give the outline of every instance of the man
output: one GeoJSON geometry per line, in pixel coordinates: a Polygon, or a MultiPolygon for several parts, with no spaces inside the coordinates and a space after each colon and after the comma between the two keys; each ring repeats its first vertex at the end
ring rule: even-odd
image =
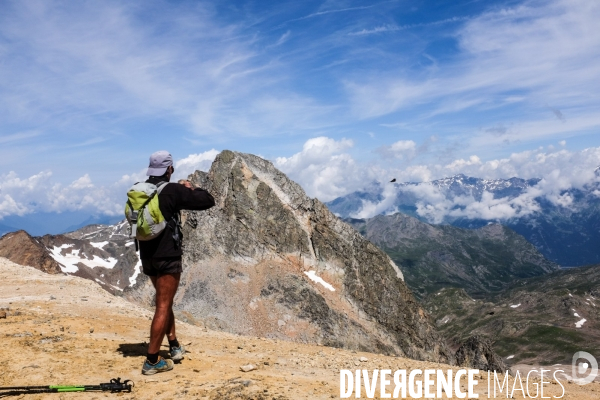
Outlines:
{"type": "MultiPolygon", "coordinates": [[[[156,291],[156,307],[154,317],[151,324],[150,341],[147,354],[147,358],[143,364],[142,373],[148,375],[173,370],[174,362],[184,359],[185,347],[179,343],[176,336],[175,320],[172,308],[175,294],[178,287],[182,268],[182,252],[181,243],[182,235],[179,228],[177,218],[181,210],[205,210],[215,205],[214,199],[210,193],[202,189],[191,189],[191,184],[186,181],[189,185],[167,183],[158,195],[159,207],[162,214],[168,223],[163,232],[157,237],[148,241],[140,241],[140,257],[144,274],[149,276],[156,291]],[[165,334],[168,338],[171,360],[166,360],[159,356],[159,351],[165,334]]],[[[145,182],[157,185],[161,182],[169,182],[174,170],[172,156],[166,151],[158,151],[151,155],[147,174],[150,178],[145,182]]]]}

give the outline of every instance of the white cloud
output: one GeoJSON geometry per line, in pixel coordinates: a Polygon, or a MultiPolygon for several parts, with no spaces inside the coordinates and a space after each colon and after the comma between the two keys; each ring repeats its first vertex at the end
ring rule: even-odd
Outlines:
{"type": "MultiPolygon", "coordinates": [[[[571,208],[577,204],[569,190],[574,189],[581,189],[591,184],[600,183],[600,176],[594,172],[600,162],[600,147],[585,149],[581,151],[569,151],[565,149],[558,151],[546,151],[540,149],[512,154],[509,158],[484,161],[476,156],[471,156],[468,160],[458,159],[444,166],[436,165],[426,166],[423,175],[437,179],[448,177],[461,173],[466,175],[490,180],[517,177],[525,179],[536,178],[541,179],[536,185],[527,189],[520,196],[495,199],[492,193],[484,192],[479,200],[469,196],[451,197],[444,189],[428,184],[404,187],[399,190],[415,198],[417,213],[434,223],[440,223],[449,217],[463,217],[473,219],[503,220],[525,216],[540,210],[539,199],[545,199],[557,206],[571,208]]],[[[364,202],[362,209],[355,215],[362,217],[371,217],[380,213],[393,211],[396,194],[384,191],[384,199],[377,203],[364,202]]]]}
{"type": "Polygon", "coordinates": [[[398,31],[400,28],[394,25],[384,25],[369,29],[364,29],[360,31],[354,32],[349,33],[350,36],[358,36],[375,34],[380,33],[398,31]]]}
{"type": "Polygon", "coordinates": [[[343,152],[353,146],[353,141],[346,139],[336,140],[326,137],[319,137],[308,140],[303,146],[302,151],[290,157],[276,157],[274,165],[302,186],[309,196],[316,197],[323,201],[328,201],[352,191],[361,188],[364,184],[372,181],[373,177],[370,171],[357,164],[351,156],[343,152]]]}
{"type": "Polygon", "coordinates": [[[382,146],[376,150],[379,154],[386,158],[409,159],[413,158],[416,153],[416,143],[411,140],[400,140],[390,145],[382,146]]]}
{"type": "Polygon", "coordinates": [[[198,170],[204,171],[208,171],[219,151],[212,149],[202,153],[192,154],[180,160],[174,161],[175,173],[172,179],[174,181],[181,179],[187,179],[188,176],[198,170]]]}
{"type": "Polygon", "coordinates": [[[397,197],[397,191],[393,184],[389,183],[385,185],[382,194],[383,199],[379,202],[374,202],[363,200],[362,208],[356,213],[350,216],[356,218],[367,218],[384,213],[395,212],[394,203],[397,197]]]}
{"type": "MultiPolygon", "coordinates": [[[[87,210],[95,214],[118,215],[123,212],[123,200],[128,189],[133,183],[147,180],[146,172],[147,168],[143,168],[135,173],[124,175],[115,183],[103,186],[95,185],[90,176],[85,174],[66,185],[55,182],[51,171],[45,171],[22,179],[13,171],[0,176],[0,219],[9,215],[23,215],[36,212],[57,212],[87,210]]],[[[176,174],[171,181],[186,177],[197,169],[207,171],[219,151],[213,149],[202,153],[194,154],[174,162],[176,170],[176,174]]]]}
{"type": "Polygon", "coordinates": [[[17,215],[21,216],[27,213],[28,209],[24,206],[17,203],[9,194],[0,195],[0,219],[6,216],[11,215],[17,215]]]}
{"type": "Polygon", "coordinates": [[[13,171],[0,177],[0,198],[4,199],[0,203],[0,218],[9,215],[22,215],[39,211],[48,212],[56,212],[80,210],[87,209],[96,213],[112,215],[116,215],[121,212],[121,206],[117,201],[119,188],[126,192],[126,187],[116,184],[110,187],[98,187],[93,184],[89,175],[85,174],[68,185],[63,185],[52,181],[52,174],[49,170],[24,179],[19,178],[13,171]]]}
{"type": "Polygon", "coordinates": [[[330,160],[331,157],[348,149],[353,146],[353,141],[348,139],[343,139],[339,141],[326,137],[317,137],[306,141],[301,152],[295,154],[289,158],[283,157],[276,157],[275,164],[285,172],[286,170],[292,172],[303,169],[315,164],[323,164],[330,160]]]}
{"type": "Polygon", "coordinates": [[[467,160],[461,159],[455,160],[451,163],[445,166],[446,169],[452,171],[462,170],[467,166],[481,165],[482,163],[479,157],[474,155],[467,160]]]}
{"type": "Polygon", "coordinates": [[[466,175],[488,179],[498,179],[516,177],[527,179],[544,177],[554,183],[557,190],[567,189],[571,186],[580,187],[594,179],[595,175],[594,170],[600,163],[600,147],[593,147],[578,151],[570,151],[566,149],[555,151],[547,151],[543,149],[529,150],[511,154],[508,158],[494,159],[484,162],[478,156],[473,156],[468,160],[458,159],[441,168],[437,168],[435,172],[436,178],[440,178],[462,173],[466,175]]]}
{"type": "MultiPolygon", "coordinates": [[[[415,199],[418,213],[433,222],[441,222],[447,217],[459,217],[493,219],[504,219],[522,216],[540,210],[536,199],[543,198],[560,207],[572,207],[576,202],[568,190],[581,188],[595,182],[600,183],[600,175],[595,172],[600,163],[600,146],[577,151],[570,151],[564,148],[552,151],[543,148],[511,154],[508,158],[484,160],[475,155],[467,159],[457,159],[446,164],[417,164],[398,167],[405,160],[375,162],[357,161],[349,153],[355,143],[349,139],[335,139],[323,136],[307,140],[299,152],[289,157],[277,157],[273,164],[302,186],[309,196],[328,201],[364,188],[376,180],[383,186],[383,200],[379,202],[365,202],[356,217],[369,217],[382,213],[394,211],[397,194],[396,186],[388,182],[393,178],[400,182],[426,182],[455,175],[460,173],[489,180],[516,177],[527,179],[540,178],[539,183],[515,198],[494,199],[490,193],[484,193],[480,200],[469,196],[448,197],[444,191],[433,185],[406,186],[403,190],[415,199]]],[[[115,183],[102,186],[95,184],[89,174],[84,174],[67,185],[56,182],[51,171],[44,171],[26,178],[20,178],[14,171],[0,176],[0,218],[9,215],[21,215],[38,211],[55,212],[81,210],[92,210],[97,213],[117,215],[122,212],[122,201],[129,185],[146,179],[146,167],[133,173],[124,175],[115,183]]],[[[175,160],[176,179],[187,176],[197,169],[207,171],[219,151],[213,149],[175,160]]],[[[416,145],[411,141],[398,141],[387,146],[390,151],[396,150],[402,154],[415,151],[416,145]]]]}

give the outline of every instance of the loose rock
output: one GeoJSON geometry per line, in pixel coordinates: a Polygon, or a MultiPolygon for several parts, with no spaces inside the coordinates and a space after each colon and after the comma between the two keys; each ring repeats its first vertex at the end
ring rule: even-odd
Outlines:
{"type": "Polygon", "coordinates": [[[248,364],[248,365],[241,366],[240,369],[243,372],[248,372],[252,371],[256,369],[256,366],[252,364],[248,364]]]}

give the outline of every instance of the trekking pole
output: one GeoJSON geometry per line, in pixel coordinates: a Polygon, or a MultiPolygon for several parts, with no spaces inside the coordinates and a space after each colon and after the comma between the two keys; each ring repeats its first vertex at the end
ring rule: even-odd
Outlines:
{"type": "Polygon", "coordinates": [[[0,397],[10,395],[36,393],[76,392],[93,391],[110,391],[111,393],[124,392],[131,392],[134,383],[130,380],[126,380],[122,383],[120,378],[111,379],[109,383],[101,383],[98,385],[60,385],[38,386],[26,386],[4,387],[0,387],[0,397]]]}

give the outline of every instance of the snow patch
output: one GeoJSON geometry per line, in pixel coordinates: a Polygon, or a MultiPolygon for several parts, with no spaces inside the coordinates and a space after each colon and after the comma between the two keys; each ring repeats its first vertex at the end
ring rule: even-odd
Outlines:
{"type": "Polygon", "coordinates": [[[573,296],[570,292],[569,295],[570,297],[574,297],[573,296]]]}
{"type": "Polygon", "coordinates": [[[61,250],[75,246],[72,244],[64,244],[59,247],[55,246],[54,245],[53,249],[48,249],[52,258],[58,263],[60,268],[62,272],[67,273],[76,273],[79,269],[76,265],[80,260],[79,254],[79,250],[72,250],[71,253],[64,255],[61,254],[61,250]]]}
{"type": "Polygon", "coordinates": [[[118,260],[112,257],[107,258],[109,259],[104,259],[94,255],[93,259],[91,260],[84,258],[82,258],[78,261],[90,268],[101,267],[109,269],[115,268],[114,267],[118,261],[118,260]]]}
{"type": "Polygon", "coordinates": [[[506,360],[514,358],[514,355],[511,355],[505,358],[508,359],[506,360]]]}
{"type": "Polygon", "coordinates": [[[316,276],[316,271],[312,270],[308,271],[305,271],[304,274],[305,274],[313,281],[322,285],[326,288],[331,291],[335,291],[335,288],[330,284],[325,281],[320,277],[316,276]]]}
{"type": "Polygon", "coordinates": [[[581,328],[586,321],[585,317],[584,319],[583,317],[581,320],[575,323],[576,328],[581,328]]]}
{"type": "Polygon", "coordinates": [[[517,308],[521,306],[521,303],[514,305],[510,305],[511,308],[517,308]]]}
{"type": "Polygon", "coordinates": [[[135,285],[136,283],[137,278],[141,271],[141,260],[138,260],[138,261],[134,267],[134,271],[133,275],[129,278],[130,286],[129,284],[130,287],[135,285]]]}
{"type": "Polygon", "coordinates": [[[102,231],[101,228],[100,230],[92,231],[94,232],[87,233],[83,235],[85,237],[90,236],[102,231]]]}
{"type": "Polygon", "coordinates": [[[580,318],[581,318],[579,314],[578,313],[574,313],[574,316],[580,318]]]}
{"type": "Polygon", "coordinates": [[[49,250],[52,257],[59,265],[63,273],[74,273],[78,271],[77,263],[81,263],[90,268],[101,267],[111,269],[115,266],[118,260],[114,258],[110,257],[107,260],[94,255],[92,261],[84,257],[80,256],[80,249],[74,249],[69,253],[63,255],[62,250],[75,246],[72,244],[64,244],[59,247],[55,246],[53,249],[49,250]]]}
{"type": "Polygon", "coordinates": [[[392,267],[396,272],[396,277],[404,281],[404,278],[402,273],[398,266],[390,258],[389,260],[392,267]]]}
{"type": "Polygon", "coordinates": [[[132,241],[130,242],[128,242],[124,245],[127,247],[134,245],[134,242],[132,241]]]}
{"type": "Polygon", "coordinates": [[[104,242],[90,242],[90,243],[93,247],[101,249],[110,242],[106,241],[102,241],[104,242]]]}
{"type": "Polygon", "coordinates": [[[590,299],[589,298],[585,300],[589,301],[594,307],[596,307],[594,302],[590,299]]]}

